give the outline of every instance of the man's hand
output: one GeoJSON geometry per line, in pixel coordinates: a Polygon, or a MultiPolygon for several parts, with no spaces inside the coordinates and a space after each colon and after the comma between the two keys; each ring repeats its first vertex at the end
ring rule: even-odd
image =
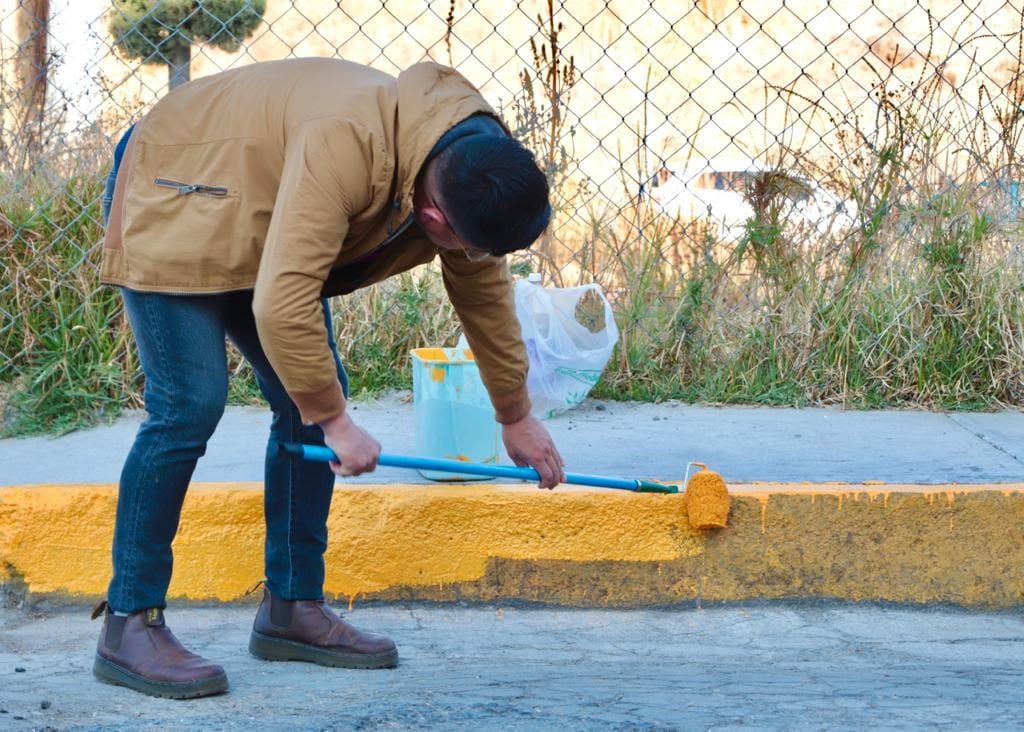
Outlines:
{"type": "Polygon", "coordinates": [[[516,422],[503,425],[503,439],[507,452],[515,464],[522,467],[527,466],[533,467],[540,475],[539,487],[551,489],[565,480],[564,469],[564,462],[547,430],[538,419],[529,414],[516,422]]]}
{"type": "Polygon", "coordinates": [[[322,424],[326,445],[339,457],[341,462],[331,462],[330,467],[336,475],[344,477],[359,475],[376,469],[381,449],[380,444],[367,432],[355,424],[345,411],[341,414],[322,424]]]}

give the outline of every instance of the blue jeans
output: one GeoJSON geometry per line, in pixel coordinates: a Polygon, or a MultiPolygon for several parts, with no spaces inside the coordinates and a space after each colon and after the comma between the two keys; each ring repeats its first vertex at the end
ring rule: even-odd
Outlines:
{"type": "Polygon", "coordinates": [[[116,179],[119,167],[130,137],[134,129],[134,123],[121,137],[115,147],[113,158],[113,164],[105,183],[105,189],[101,201],[103,220],[105,226],[107,224],[114,195],[116,179]]]}
{"type": "MultiPolygon", "coordinates": [[[[324,444],[321,428],[302,424],[300,414],[268,360],[259,341],[252,309],[252,290],[208,295],[176,295],[140,292],[122,288],[125,307],[136,341],[145,381],[144,397],[147,417],[137,434],[121,473],[113,547],[113,576],[107,593],[111,609],[129,613],[164,605],[173,562],[171,546],[178,527],[182,504],[197,462],[224,411],[228,382],[226,336],[235,344],[253,368],[260,389],[273,411],[265,462],[264,504],[266,529],[265,554],[266,584],[275,595],[288,599],[322,599],[328,515],[335,477],[327,464],[290,459],[274,450],[277,441],[324,444]]],[[[347,377],[337,352],[327,299],[322,301],[328,341],[345,395],[348,391],[347,377]]]]}

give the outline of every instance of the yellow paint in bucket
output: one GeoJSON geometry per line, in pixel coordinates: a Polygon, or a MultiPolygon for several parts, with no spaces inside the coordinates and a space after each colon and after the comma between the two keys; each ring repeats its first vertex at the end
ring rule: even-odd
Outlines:
{"type": "Polygon", "coordinates": [[[445,349],[434,347],[432,348],[418,348],[413,350],[412,354],[420,360],[426,362],[442,362],[446,363],[450,361],[445,349]]]}

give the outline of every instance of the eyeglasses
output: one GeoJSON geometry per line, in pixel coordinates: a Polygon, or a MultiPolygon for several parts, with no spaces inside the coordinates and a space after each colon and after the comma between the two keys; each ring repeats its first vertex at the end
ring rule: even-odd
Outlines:
{"type": "Polygon", "coordinates": [[[433,197],[430,197],[431,204],[445,215],[449,230],[453,234],[455,241],[462,250],[465,256],[469,261],[476,262],[482,262],[493,256],[485,250],[464,243],[459,235],[453,229],[447,214],[438,205],[433,197]]]}

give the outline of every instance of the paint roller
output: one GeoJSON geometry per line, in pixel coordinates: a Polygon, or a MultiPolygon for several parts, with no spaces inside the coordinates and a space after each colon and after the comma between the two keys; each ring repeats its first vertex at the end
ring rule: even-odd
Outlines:
{"type": "MultiPolygon", "coordinates": [[[[684,488],[688,520],[694,529],[725,528],[729,511],[730,499],[725,482],[718,473],[708,470],[705,464],[692,462],[687,466],[684,488]],[[698,468],[691,476],[691,468],[698,468]]],[[[534,468],[467,462],[453,460],[395,455],[381,453],[377,465],[397,468],[461,473],[480,476],[532,481],[540,480],[539,473],[534,468]]],[[[564,483],[645,493],[679,494],[679,487],[654,481],[600,476],[566,472],[564,483]]],[[[279,451],[291,457],[320,462],[339,462],[333,451],[323,446],[280,442],[276,445],[279,451]]]]}

